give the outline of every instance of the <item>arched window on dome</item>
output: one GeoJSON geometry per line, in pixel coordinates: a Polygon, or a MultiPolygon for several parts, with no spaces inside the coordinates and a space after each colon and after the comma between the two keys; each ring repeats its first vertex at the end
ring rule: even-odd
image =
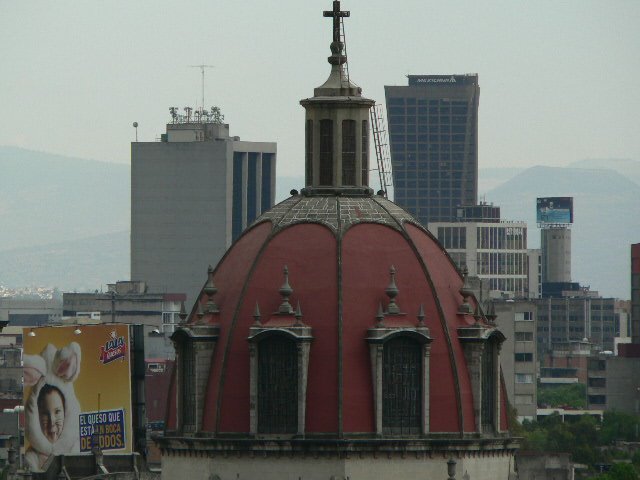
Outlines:
{"type": "Polygon", "coordinates": [[[200,325],[198,326],[182,326],[176,329],[171,337],[176,351],[176,380],[177,428],[183,433],[194,433],[198,431],[203,416],[205,392],[209,375],[209,368],[219,335],[219,327],[215,325],[200,325]]]}
{"type": "Polygon", "coordinates": [[[297,434],[298,375],[298,359],[296,342],[292,338],[281,335],[275,335],[261,341],[258,345],[258,378],[257,387],[258,406],[257,410],[258,420],[258,433],[265,434],[297,434]]]}
{"type": "Polygon", "coordinates": [[[421,433],[422,408],[422,346],[414,339],[404,336],[400,336],[386,342],[383,349],[382,382],[382,428],[384,434],[399,435],[416,435],[421,433]]]}
{"type": "Polygon", "coordinates": [[[428,328],[421,326],[414,328],[399,328],[380,326],[369,329],[367,340],[370,346],[373,379],[376,433],[385,436],[416,436],[429,432],[429,359],[431,339],[428,328]]]}
{"type": "MultiPolygon", "coordinates": [[[[256,324],[250,328],[249,342],[250,362],[250,432],[254,435],[304,435],[305,423],[307,378],[310,344],[312,340],[311,328],[295,319],[293,325],[273,327],[268,325],[256,324]]],[[[280,317],[286,318],[287,314],[280,317]]]]}
{"type": "Polygon", "coordinates": [[[178,375],[181,380],[180,397],[179,404],[180,402],[181,423],[183,430],[190,431],[195,431],[196,421],[196,408],[195,387],[194,382],[190,380],[195,378],[195,372],[194,368],[195,360],[195,355],[193,342],[185,341],[178,350],[180,368],[178,375]]]}

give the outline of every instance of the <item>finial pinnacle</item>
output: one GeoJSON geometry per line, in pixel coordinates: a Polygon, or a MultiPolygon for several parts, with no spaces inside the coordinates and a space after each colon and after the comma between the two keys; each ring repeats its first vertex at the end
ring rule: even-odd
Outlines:
{"type": "Polygon", "coordinates": [[[378,306],[376,317],[377,326],[379,327],[383,326],[383,322],[385,317],[381,301],[378,306]]]}
{"type": "Polygon", "coordinates": [[[296,312],[295,310],[296,325],[300,325],[302,324],[301,320],[303,316],[300,304],[300,301],[297,302],[296,312]]]}
{"type": "Polygon", "coordinates": [[[282,302],[278,309],[278,313],[285,314],[293,314],[293,309],[289,301],[289,298],[293,292],[293,290],[289,283],[289,274],[288,267],[285,265],[283,269],[284,277],[284,282],[280,288],[279,291],[282,297],[282,302]]]}
{"type": "Polygon", "coordinates": [[[419,309],[417,317],[418,319],[418,326],[420,326],[420,327],[424,326],[425,315],[424,308],[424,304],[421,303],[419,309]]]}
{"type": "Polygon", "coordinates": [[[397,314],[401,313],[398,305],[396,304],[395,299],[398,295],[399,291],[395,282],[396,268],[392,265],[390,268],[390,282],[385,291],[390,300],[387,309],[386,313],[391,314],[397,314]]]}
{"type": "Polygon", "coordinates": [[[255,325],[261,325],[261,315],[258,302],[256,301],[255,309],[254,312],[253,316],[255,325]]]}

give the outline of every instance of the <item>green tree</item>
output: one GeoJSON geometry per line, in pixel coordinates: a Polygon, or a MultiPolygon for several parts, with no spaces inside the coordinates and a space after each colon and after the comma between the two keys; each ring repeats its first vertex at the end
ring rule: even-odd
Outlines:
{"type": "Polygon", "coordinates": [[[582,408],[586,408],[586,385],[577,383],[579,384],[545,386],[538,383],[537,398],[539,407],[559,407],[582,408]]]}
{"type": "Polygon", "coordinates": [[[625,463],[617,463],[619,464],[614,464],[608,473],[612,480],[640,480],[638,473],[635,468],[631,464],[625,463]]]}
{"type": "Polygon", "coordinates": [[[600,440],[602,444],[608,445],[618,440],[627,441],[639,441],[640,421],[640,416],[633,415],[622,412],[614,411],[605,411],[603,418],[602,427],[600,431],[600,440]]]}

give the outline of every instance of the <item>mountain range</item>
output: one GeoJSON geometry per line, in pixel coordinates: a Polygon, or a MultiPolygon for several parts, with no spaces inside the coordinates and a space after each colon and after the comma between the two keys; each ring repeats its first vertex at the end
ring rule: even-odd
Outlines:
{"type": "MultiPolygon", "coordinates": [[[[72,158],[11,147],[0,147],[0,284],[10,287],[35,285],[56,286],[65,291],[99,289],[102,285],[129,278],[130,178],[130,169],[127,165],[72,158]]],[[[541,196],[573,196],[575,211],[573,230],[573,279],[598,290],[605,295],[629,299],[629,245],[640,241],[640,160],[584,160],[563,168],[548,167],[479,169],[480,198],[501,206],[503,219],[525,220],[529,226],[529,247],[538,247],[539,241],[535,221],[535,198],[541,196]]],[[[302,176],[277,176],[276,200],[280,201],[289,196],[290,189],[300,189],[305,182],[302,176]]]]}

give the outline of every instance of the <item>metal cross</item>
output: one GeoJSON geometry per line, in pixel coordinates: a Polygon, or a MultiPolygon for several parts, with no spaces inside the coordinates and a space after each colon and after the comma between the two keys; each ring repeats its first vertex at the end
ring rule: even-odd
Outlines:
{"type": "Polygon", "coordinates": [[[324,17],[333,17],[333,42],[340,42],[340,21],[341,17],[350,17],[350,11],[340,11],[340,0],[333,0],[333,11],[324,11],[323,14],[324,17]]]}

